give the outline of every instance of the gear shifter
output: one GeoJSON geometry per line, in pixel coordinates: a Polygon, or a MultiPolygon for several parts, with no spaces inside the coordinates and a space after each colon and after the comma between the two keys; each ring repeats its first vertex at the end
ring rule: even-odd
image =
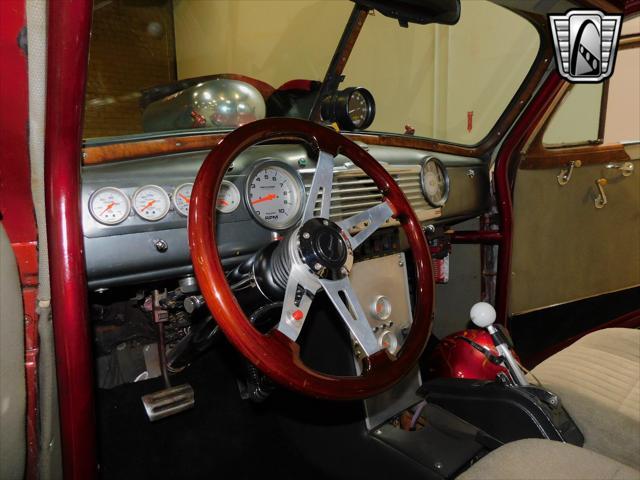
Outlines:
{"type": "Polygon", "coordinates": [[[501,356],[506,367],[510,373],[512,379],[515,384],[521,386],[526,386],[530,385],[515,359],[509,347],[509,343],[503,332],[493,325],[496,318],[496,313],[494,308],[491,304],[484,302],[480,302],[473,305],[470,311],[470,316],[471,320],[477,327],[486,329],[491,336],[498,352],[501,356]]]}

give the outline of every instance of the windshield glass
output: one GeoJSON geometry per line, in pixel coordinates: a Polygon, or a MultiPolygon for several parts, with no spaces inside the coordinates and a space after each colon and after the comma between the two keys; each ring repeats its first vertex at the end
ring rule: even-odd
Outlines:
{"type": "MultiPolygon", "coordinates": [[[[225,131],[259,118],[274,116],[306,117],[354,4],[346,0],[176,0],[172,1],[124,0],[95,2],[91,41],[84,132],[84,138],[203,129],[225,131]]],[[[343,129],[400,134],[408,133],[464,145],[475,145],[489,133],[524,80],[539,49],[538,33],[527,21],[506,9],[482,0],[463,0],[460,22],[454,26],[413,24],[402,29],[397,22],[374,11],[369,15],[345,69],[339,95],[323,100],[322,119],[343,129]]]]}

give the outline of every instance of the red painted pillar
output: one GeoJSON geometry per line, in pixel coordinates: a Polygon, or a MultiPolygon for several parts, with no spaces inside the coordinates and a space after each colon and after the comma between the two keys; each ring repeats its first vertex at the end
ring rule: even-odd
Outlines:
{"type": "Polygon", "coordinates": [[[96,440],[94,406],[93,364],[87,299],[85,266],[82,236],[80,200],[80,176],[82,125],[92,7],[92,0],[49,0],[46,132],[45,161],[47,224],[51,281],[52,309],[56,351],[64,475],[66,479],[87,480],[96,477],[96,440]]]}

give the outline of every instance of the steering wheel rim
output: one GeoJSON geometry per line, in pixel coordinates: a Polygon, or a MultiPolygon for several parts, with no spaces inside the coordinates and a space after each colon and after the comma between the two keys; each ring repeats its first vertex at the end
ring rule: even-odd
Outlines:
{"type": "Polygon", "coordinates": [[[188,234],[194,270],[207,305],[216,321],[229,340],[248,360],[279,384],[301,393],[315,397],[336,400],[350,400],[370,397],[387,389],[404,377],[415,365],[425,347],[431,331],[434,287],[430,252],[419,222],[403,192],[386,170],[361,147],[333,130],[305,120],[282,118],[258,120],[241,127],[228,134],[209,154],[203,162],[193,186],[190,204],[188,234]],[[237,301],[227,282],[217,248],[216,237],[216,211],[214,207],[220,186],[228,167],[238,155],[253,145],[264,142],[284,139],[295,139],[317,145],[321,150],[335,157],[339,153],[346,156],[372,179],[383,195],[383,202],[390,204],[393,215],[405,231],[415,264],[416,283],[413,322],[409,334],[397,355],[392,356],[383,349],[365,359],[362,374],[358,376],[337,376],[316,371],[303,364],[300,358],[298,344],[276,329],[264,335],[253,327],[237,301]]]}

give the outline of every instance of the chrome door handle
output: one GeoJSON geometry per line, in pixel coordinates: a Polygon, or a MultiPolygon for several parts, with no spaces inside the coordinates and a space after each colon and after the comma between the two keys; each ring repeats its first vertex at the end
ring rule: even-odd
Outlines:
{"type": "Polygon", "coordinates": [[[634,170],[634,166],[632,162],[628,161],[623,163],[610,163],[606,165],[606,169],[616,169],[621,172],[622,176],[627,177],[632,174],[634,170]]]}

